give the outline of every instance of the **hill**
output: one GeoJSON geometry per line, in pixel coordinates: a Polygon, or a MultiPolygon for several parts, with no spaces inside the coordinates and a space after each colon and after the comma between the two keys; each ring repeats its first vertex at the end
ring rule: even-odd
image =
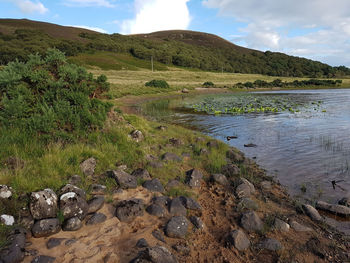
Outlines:
{"type": "Polygon", "coordinates": [[[163,68],[167,66],[174,66],[207,71],[220,71],[236,73],[261,74],[275,76],[310,77],[341,77],[345,75],[350,75],[350,69],[343,66],[333,67],[323,63],[303,58],[289,56],[285,54],[267,51],[263,52],[238,46],[230,42],[212,34],[182,30],[157,32],[149,34],[130,35],[110,34],[103,34],[84,29],[67,27],[46,23],[27,20],[5,19],[0,19],[0,64],[5,64],[15,59],[27,60],[29,53],[37,53],[44,54],[48,47],[56,47],[70,56],[76,63],[101,66],[102,63],[94,63],[96,52],[112,52],[107,65],[102,65],[103,69],[122,69],[126,66],[116,66],[112,64],[120,64],[119,60],[120,56],[112,56],[112,54],[122,54],[124,59],[132,62],[129,69],[136,69],[138,64],[145,65],[141,60],[148,61],[153,57],[154,61],[161,63],[157,68],[163,68]]]}

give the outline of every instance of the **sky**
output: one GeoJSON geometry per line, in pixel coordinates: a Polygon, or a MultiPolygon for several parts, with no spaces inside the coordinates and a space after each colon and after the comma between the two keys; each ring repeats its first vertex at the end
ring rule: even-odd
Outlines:
{"type": "Polygon", "coordinates": [[[120,33],[125,34],[146,33],[163,30],[184,29],[212,33],[241,46],[264,51],[269,50],[317,60],[335,66],[344,65],[350,68],[350,0],[56,0],[0,0],[0,18],[24,18],[69,26],[82,27],[105,33],[120,33]]]}

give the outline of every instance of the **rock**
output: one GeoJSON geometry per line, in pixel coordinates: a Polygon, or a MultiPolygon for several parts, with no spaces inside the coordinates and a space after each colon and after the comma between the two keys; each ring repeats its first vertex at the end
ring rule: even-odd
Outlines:
{"type": "Polygon", "coordinates": [[[138,240],[136,244],[136,247],[140,248],[144,248],[149,246],[148,242],[143,238],[142,238],[138,240]]]}
{"type": "Polygon", "coordinates": [[[103,213],[97,213],[93,214],[86,222],[86,225],[93,225],[105,222],[107,218],[103,213]]]}
{"type": "Polygon", "coordinates": [[[314,221],[322,221],[322,218],[318,211],[313,207],[311,205],[303,204],[302,207],[305,213],[314,221]]]}
{"type": "Polygon", "coordinates": [[[127,165],[123,164],[122,165],[118,165],[117,167],[117,171],[118,170],[124,171],[127,170],[128,166],[127,168],[127,165]]]}
{"type": "Polygon", "coordinates": [[[201,219],[201,218],[195,216],[191,216],[190,219],[191,222],[197,229],[202,230],[206,227],[205,226],[202,220],[201,219]]]}
{"type": "Polygon", "coordinates": [[[142,200],[140,199],[131,199],[129,200],[125,200],[118,203],[116,209],[116,215],[121,222],[132,222],[135,218],[139,216],[143,216],[144,210],[144,205],[142,200]]]}
{"type": "Polygon", "coordinates": [[[203,177],[203,175],[201,171],[197,169],[193,169],[188,171],[187,170],[186,177],[186,185],[187,183],[190,187],[195,188],[200,187],[201,181],[203,177]]]}
{"type": "Polygon", "coordinates": [[[163,167],[164,166],[162,162],[154,160],[155,161],[150,161],[149,160],[148,165],[153,168],[158,168],[158,169],[163,167]]]}
{"type": "Polygon", "coordinates": [[[288,232],[290,229],[290,225],[287,223],[277,218],[275,218],[274,224],[273,228],[278,231],[283,232],[288,232]]]}
{"type": "Polygon", "coordinates": [[[85,199],[80,197],[79,195],[74,192],[69,192],[60,196],[60,203],[59,201],[60,211],[62,212],[64,219],[68,219],[73,217],[77,217],[81,220],[85,218],[88,212],[88,205],[85,199]]]}
{"type": "Polygon", "coordinates": [[[175,257],[175,256],[170,253],[165,247],[159,246],[154,246],[156,247],[148,248],[139,254],[140,255],[131,262],[136,263],[144,263],[148,262],[157,263],[176,263],[178,262],[175,257]]]}
{"type": "Polygon", "coordinates": [[[65,193],[73,192],[77,194],[77,196],[83,199],[86,199],[86,194],[84,190],[82,190],[82,189],[70,184],[65,185],[62,189],[61,187],[61,190],[59,192],[60,195],[67,194],[65,193]]]}
{"type": "MultiPolygon", "coordinates": [[[[350,197],[345,197],[340,200],[338,202],[339,205],[350,207],[350,197]]],[[[0,191],[1,192],[1,189],[0,191]]],[[[1,197],[1,194],[0,195],[1,197]]]]}
{"type": "Polygon", "coordinates": [[[137,188],[137,178],[123,171],[117,170],[112,171],[108,172],[108,175],[116,180],[117,184],[123,189],[132,189],[137,188]]]}
{"type": "Polygon", "coordinates": [[[249,197],[253,194],[255,193],[255,189],[254,185],[250,183],[247,179],[243,178],[241,178],[237,180],[236,185],[238,185],[235,190],[235,193],[238,198],[249,197]]]}
{"type": "Polygon", "coordinates": [[[104,195],[106,193],[107,187],[103,185],[97,184],[92,184],[91,187],[91,194],[94,195],[104,195]]]}
{"type": "Polygon", "coordinates": [[[219,148],[219,144],[218,141],[214,140],[212,140],[207,143],[207,147],[212,148],[219,148]]]}
{"type": "Polygon", "coordinates": [[[244,159],[245,159],[243,154],[234,150],[235,149],[231,149],[226,152],[226,157],[232,161],[236,163],[240,163],[244,161],[244,159]]]}
{"type": "Polygon", "coordinates": [[[88,214],[94,213],[101,209],[103,207],[105,200],[106,199],[102,196],[98,196],[94,197],[88,201],[88,214]]]}
{"type": "Polygon", "coordinates": [[[44,219],[37,221],[36,222],[32,228],[32,232],[34,237],[38,238],[43,237],[47,237],[54,234],[58,233],[61,229],[59,221],[57,218],[51,218],[49,219],[44,219]]]}
{"type": "Polygon", "coordinates": [[[316,208],[322,210],[326,211],[330,213],[335,214],[339,216],[348,217],[350,216],[350,208],[346,206],[340,205],[329,204],[325,202],[321,201],[318,201],[316,204],[316,208]]]}
{"type": "Polygon", "coordinates": [[[253,200],[249,198],[242,198],[238,204],[237,207],[239,211],[248,210],[258,210],[259,207],[257,203],[253,200]]]}
{"type": "Polygon", "coordinates": [[[189,223],[185,216],[175,216],[170,219],[165,228],[165,233],[168,237],[175,238],[184,238],[186,235],[188,231],[188,227],[189,223]]]}
{"type": "Polygon", "coordinates": [[[290,225],[292,228],[293,229],[298,232],[308,232],[313,231],[312,229],[303,225],[302,225],[299,223],[295,221],[292,221],[291,220],[290,225]]]}
{"type": "Polygon", "coordinates": [[[92,176],[94,173],[96,167],[96,163],[97,163],[95,158],[92,157],[84,161],[80,164],[80,168],[83,174],[87,176],[92,176]]]}
{"type": "Polygon", "coordinates": [[[51,218],[56,217],[58,211],[57,202],[57,196],[53,190],[49,189],[45,189],[45,190],[37,192],[32,192],[30,196],[30,204],[29,204],[31,215],[32,213],[33,218],[38,220],[46,218],[51,218]]]}
{"type": "Polygon", "coordinates": [[[80,229],[83,225],[81,220],[77,217],[73,217],[66,220],[63,225],[63,230],[66,231],[76,231],[80,229]]]}
{"type": "Polygon", "coordinates": [[[7,240],[11,240],[9,245],[6,249],[2,250],[0,250],[0,262],[7,263],[17,263],[22,262],[25,256],[26,233],[25,229],[21,229],[17,228],[8,236],[7,240]]]}
{"type": "Polygon", "coordinates": [[[171,189],[171,188],[179,186],[181,184],[179,180],[173,179],[171,180],[169,180],[166,186],[167,189],[171,189]]]}
{"type": "Polygon", "coordinates": [[[78,175],[72,175],[69,179],[69,184],[77,186],[78,185],[82,182],[82,180],[80,176],[78,175]]]}
{"type": "Polygon", "coordinates": [[[6,161],[5,159],[4,164],[8,169],[12,170],[25,168],[24,167],[25,163],[22,159],[13,156],[9,157],[6,161]]]}
{"type": "Polygon", "coordinates": [[[242,251],[243,251],[249,248],[251,243],[250,242],[248,238],[243,231],[239,230],[234,230],[229,233],[229,234],[226,241],[228,245],[234,246],[237,250],[242,251]]]}
{"type": "Polygon", "coordinates": [[[151,199],[151,203],[159,205],[164,207],[168,207],[169,203],[170,205],[171,199],[167,196],[156,196],[158,197],[154,197],[151,199]]]}
{"type": "Polygon", "coordinates": [[[261,188],[264,190],[270,190],[272,187],[271,181],[264,181],[260,183],[261,188]]]}
{"type": "Polygon", "coordinates": [[[58,246],[62,243],[63,240],[66,240],[63,238],[51,238],[47,241],[46,246],[49,249],[51,249],[58,246]]]}
{"type": "Polygon", "coordinates": [[[222,166],[221,170],[222,174],[226,175],[228,177],[234,177],[240,175],[240,171],[239,167],[235,166],[237,165],[232,164],[228,164],[223,166],[222,166]]]}
{"type": "Polygon", "coordinates": [[[189,90],[185,88],[183,88],[182,91],[182,93],[189,93],[189,90]]]}
{"type": "Polygon", "coordinates": [[[146,180],[150,180],[151,178],[150,174],[149,173],[146,169],[139,168],[135,170],[134,170],[131,175],[137,177],[135,178],[140,178],[146,180]]]}
{"type": "Polygon", "coordinates": [[[180,201],[181,199],[182,203],[185,207],[186,208],[191,210],[200,211],[202,210],[202,208],[198,202],[193,199],[188,197],[180,196],[180,201]]]}
{"type": "Polygon", "coordinates": [[[180,197],[176,197],[170,202],[169,207],[169,211],[171,215],[176,216],[186,216],[187,212],[186,208],[184,206],[180,197]]]}
{"type": "Polygon", "coordinates": [[[12,188],[6,185],[0,185],[0,199],[9,199],[12,195],[12,190],[13,192],[12,188]]]}
{"type": "Polygon", "coordinates": [[[160,193],[164,192],[164,188],[160,181],[158,181],[160,180],[156,178],[151,180],[146,181],[143,183],[143,187],[152,192],[160,192],[160,193]]]}
{"type": "Polygon", "coordinates": [[[164,240],[164,235],[159,231],[158,230],[154,230],[152,233],[153,236],[160,241],[163,241],[161,242],[166,243],[165,238],[164,240]]]}
{"type": "Polygon", "coordinates": [[[0,223],[1,223],[7,226],[12,226],[14,224],[15,220],[13,216],[4,214],[0,216],[0,223]]]}
{"type": "Polygon", "coordinates": [[[230,183],[226,176],[222,174],[213,174],[211,177],[211,181],[218,184],[225,186],[231,185],[230,184],[230,183]]]}
{"type": "Polygon", "coordinates": [[[209,155],[209,153],[210,153],[208,149],[204,148],[201,148],[199,152],[199,155],[202,156],[209,155]]]}
{"type": "Polygon", "coordinates": [[[144,136],[142,132],[138,130],[135,130],[131,132],[130,135],[133,140],[137,142],[139,142],[143,140],[144,138],[144,136]]]}
{"type": "Polygon", "coordinates": [[[244,147],[257,147],[257,145],[252,143],[248,143],[250,144],[244,144],[244,147]]]}
{"type": "Polygon", "coordinates": [[[165,217],[167,213],[165,208],[162,206],[156,204],[152,204],[146,208],[146,211],[150,214],[154,216],[161,217],[165,217]]]}
{"type": "Polygon", "coordinates": [[[174,245],[171,247],[181,255],[184,256],[188,256],[190,254],[191,250],[188,246],[180,245],[174,245]]]}
{"type": "Polygon", "coordinates": [[[175,138],[171,138],[170,140],[169,138],[169,143],[173,146],[178,147],[184,145],[184,142],[180,139],[175,138]]]}
{"type": "Polygon", "coordinates": [[[258,247],[272,251],[278,251],[283,249],[283,247],[281,243],[277,240],[272,238],[266,238],[260,243],[259,243],[258,247]]]}
{"type": "Polygon", "coordinates": [[[241,219],[241,224],[244,229],[248,231],[261,231],[263,228],[263,223],[259,217],[254,211],[249,211],[251,212],[244,213],[241,219]]]}
{"type": "Polygon", "coordinates": [[[56,258],[44,255],[41,255],[36,257],[30,262],[33,263],[51,263],[55,262],[56,258]]]}
{"type": "Polygon", "coordinates": [[[173,153],[170,153],[169,152],[165,153],[162,157],[162,160],[167,162],[170,161],[177,162],[181,162],[182,160],[179,156],[173,153]]]}

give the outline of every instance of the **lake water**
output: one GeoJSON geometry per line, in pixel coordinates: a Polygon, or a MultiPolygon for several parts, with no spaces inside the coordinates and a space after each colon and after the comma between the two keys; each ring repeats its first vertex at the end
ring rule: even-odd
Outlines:
{"type": "MultiPolygon", "coordinates": [[[[276,91],[257,93],[253,96],[287,96],[289,100],[316,101],[323,101],[321,110],[303,110],[293,113],[289,112],[273,113],[252,113],[240,115],[216,115],[200,114],[181,109],[168,110],[168,101],[161,101],[145,107],[145,114],[155,116],[159,119],[175,124],[179,124],[202,132],[218,139],[222,140],[244,152],[249,157],[254,158],[257,163],[266,170],[269,175],[275,176],[281,183],[287,187],[291,195],[302,199],[306,198],[310,200],[322,200],[333,203],[337,202],[341,198],[350,195],[350,90],[346,89],[330,90],[276,91]],[[249,142],[258,145],[254,148],[247,148],[243,146],[249,142]],[[237,139],[226,141],[226,136],[237,135],[237,139]],[[331,181],[338,181],[334,190],[331,181]]],[[[201,101],[210,95],[190,97],[184,97],[176,104],[189,105],[201,101]]],[[[232,93],[213,95],[217,100],[221,97],[238,96],[232,93]]]]}

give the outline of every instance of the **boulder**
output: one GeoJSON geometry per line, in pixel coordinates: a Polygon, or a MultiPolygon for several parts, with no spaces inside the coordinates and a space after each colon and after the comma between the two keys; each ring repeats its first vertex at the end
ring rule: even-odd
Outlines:
{"type": "Polygon", "coordinates": [[[211,181],[218,184],[225,186],[229,186],[230,184],[230,182],[225,175],[221,174],[215,174],[211,175],[211,181]]]}
{"type": "Polygon", "coordinates": [[[245,158],[244,157],[243,153],[237,151],[233,149],[229,149],[226,153],[226,157],[230,160],[236,163],[240,163],[244,161],[245,158]]]}
{"type": "Polygon", "coordinates": [[[94,213],[101,209],[103,207],[105,200],[104,196],[96,196],[94,197],[88,201],[88,214],[94,213]]]}
{"type": "Polygon", "coordinates": [[[165,207],[168,207],[169,203],[170,205],[171,199],[167,196],[156,196],[158,197],[153,197],[151,200],[152,203],[155,204],[165,207]]]}
{"type": "Polygon", "coordinates": [[[130,200],[125,200],[118,203],[116,207],[116,217],[122,222],[132,222],[135,218],[139,216],[143,216],[144,212],[144,207],[143,200],[139,199],[128,199],[130,200]]]}
{"type": "Polygon", "coordinates": [[[108,175],[116,180],[117,184],[123,189],[132,189],[137,188],[137,178],[123,171],[119,170],[116,170],[108,172],[108,175]]]}
{"type": "Polygon", "coordinates": [[[51,218],[49,219],[44,219],[37,221],[36,222],[32,228],[32,233],[34,237],[38,238],[43,237],[47,237],[54,234],[58,233],[61,229],[59,221],[57,218],[51,218]]]}
{"type": "Polygon", "coordinates": [[[316,204],[316,208],[322,210],[326,211],[330,213],[345,217],[350,217],[350,207],[345,206],[341,205],[330,204],[322,201],[318,201],[316,204]]]}
{"type": "Polygon", "coordinates": [[[162,156],[162,160],[167,162],[170,161],[177,162],[181,162],[182,160],[179,156],[173,153],[168,152],[163,155],[162,156]]]}
{"type": "Polygon", "coordinates": [[[94,173],[96,167],[96,163],[97,163],[95,158],[92,157],[84,161],[80,164],[80,168],[82,172],[85,176],[92,176],[94,173]]]}
{"type": "Polygon", "coordinates": [[[130,136],[134,141],[139,142],[143,140],[144,138],[144,136],[142,132],[138,130],[135,130],[131,132],[130,135],[130,136]]]}
{"type": "Polygon", "coordinates": [[[312,220],[317,222],[318,221],[322,221],[322,218],[318,211],[312,206],[307,204],[303,204],[302,207],[304,211],[312,220]]]}
{"type": "Polygon", "coordinates": [[[229,164],[222,166],[221,171],[221,173],[228,177],[235,177],[239,175],[240,175],[240,168],[234,164],[229,164]]]}
{"type": "Polygon", "coordinates": [[[251,243],[250,242],[248,238],[243,231],[239,230],[233,230],[228,234],[227,241],[226,241],[229,246],[234,246],[237,250],[242,251],[243,251],[249,248],[251,243]]]}
{"type": "Polygon", "coordinates": [[[10,240],[10,243],[6,249],[2,250],[0,250],[0,262],[7,263],[17,263],[22,262],[25,256],[26,233],[24,229],[17,228],[9,235],[7,239],[10,240]]]}
{"type": "Polygon", "coordinates": [[[1,223],[8,226],[12,226],[14,224],[15,220],[13,216],[4,214],[0,216],[0,223],[1,223]]]}
{"type": "Polygon", "coordinates": [[[202,208],[198,202],[191,198],[183,196],[180,196],[180,201],[181,199],[183,206],[184,204],[184,207],[191,210],[200,211],[202,210],[202,208]]]}
{"type": "Polygon", "coordinates": [[[253,184],[248,181],[248,180],[244,178],[239,178],[235,183],[237,186],[235,190],[235,193],[238,198],[250,197],[251,195],[255,193],[255,188],[253,184]]]}
{"type": "Polygon", "coordinates": [[[6,185],[0,185],[0,199],[9,199],[12,195],[12,190],[13,192],[12,188],[6,185]]]}
{"type": "Polygon", "coordinates": [[[263,223],[259,217],[254,211],[251,211],[246,213],[242,214],[241,223],[242,226],[245,230],[253,232],[254,231],[261,231],[263,228],[263,223]]]}
{"type": "MultiPolygon", "coordinates": [[[[339,205],[350,207],[350,197],[345,197],[340,200],[338,202],[339,205]]],[[[0,191],[1,193],[1,189],[0,191]]]]}
{"type": "Polygon", "coordinates": [[[53,190],[49,189],[47,189],[37,192],[32,192],[30,196],[30,201],[29,205],[31,214],[32,214],[33,218],[38,220],[46,218],[52,218],[56,217],[58,211],[57,200],[57,196],[53,190]]]}
{"type": "Polygon", "coordinates": [[[77,217],[73,217],[66,220],[63,225],[63,231],[76,231],[80,229],[83,225],[81,220],[77,217]]]}
{"type": "Polygon", "coordinates": [[[173,216],[168,222],[165,228],[165,233],[168,237],[175,238],[183,238],[187,235],[189,223],[186,217],[182,216],[173,216]]]}
{"type": "Polygon", "coordinates": [[[191,216],[190,219],[191,223],[197,228],[195,229],[202,230],[205,228],[204,222],[201,219],[201,218],[195,216],[191,216]]]}
{"type": "Polygon", "coordinates": [[[156,246],[154,247],[148,248],[140,253],[137,258],[136,258],[131,262],[136,263],[144,263],[148,262],[157,263],[176,263],[178,262],[174,255],[173,255],[164,247],[160,246],[156,246]]]}
{"type": "Polygon", "coordinates": [[[88,212],[88,205],[85,199],[80,197],[77,193],[73,192],[68,192],[60,196],[60,200],[59,205],[61,213],[62,212],[64,219],[68,219],[73,217],[77,217],[81,220],[85,218],[88,212]]]}
{"type": "Polygon", "coordinates": [[[137,178],[143,179],[146,180],[150,180],[151,178],[150,174],[149,173],[146,169],[139,168],[135,170],[131,173],[131,175],[136,177],[137,178]]]}
{"type": "Polygon", "coordinates": [[[79,198],[86,199],[86,195],[85,191],[80,188],[77,187],[71,184],[68,184],[66,185],[60,189],[59,194],[61,197],[64,194],[71,192],[72,192],[76,193],[79,198]]]}
{"type": "Polygon", "coordinates": [[[164,188],[162,184],[159,179],[155,178],[156,179],[149,180],[144,182],[142,186],[148,190],[152,192],[160,192],[160,193],[164,192],[164,188]]]}
{"type": "Polygon", "coordinates": [[[86,225],[93,225],[105,222],[107,218],[103,213],[95,213],[86,221],[86,225]]]}
{"type": "Polygon", "coordinates": [[[297,232],[309,232],[313,231],[312,229],[301,224],[295,221],[291,221],[290,224],[291,228],[295,230],[297,232]]]}
{"type": "Polygon", "coordinates": [[[108,188],[104,185],[96,184],[92,184],[90,188],[91,188],[91,194],[94,195],[104,195],[106,193],[107,189],[108,188]]]}
{"type": "Polygon", "coordinates": [[[200,187],[202,178],[203,178],[203,175],[201,171],[197,169],[194,169],[187,171],[186,176],[186,184],[193,188],[197,188],[200,187]]]}
{"type": "Polygon", "coordinates": [[[272,238],[266,238],[261,242],[257,245],[262,249],[264,249],[272,251],[278,251],[283,249],[283,247],[281,243],[277,240],[272,238]]]}
{"type": "Polygon", "coordinates": [[[171,201],[169,205],[169,211],[171,215],[176,216],[186,216],[187,212],[186,208],[184,206],[182,201],[180,197],[177,197],[172,200],[171,201]]]}
{"type": "Polygon", "coordinates": [[[284,232],[288,232],[290,229],[290,225],[287,223],[277,218],[275,218],[274,224],[273,228],[277,231],[284,232]]]}
{"type": "Polygon", "coordinates": [[[149,205],[146,209],[146,211],[150,214],[154,216],[161,217],[165,217],[167,213],[166,209],[164,207],[157,204],[153,204],[149,205]]]}

